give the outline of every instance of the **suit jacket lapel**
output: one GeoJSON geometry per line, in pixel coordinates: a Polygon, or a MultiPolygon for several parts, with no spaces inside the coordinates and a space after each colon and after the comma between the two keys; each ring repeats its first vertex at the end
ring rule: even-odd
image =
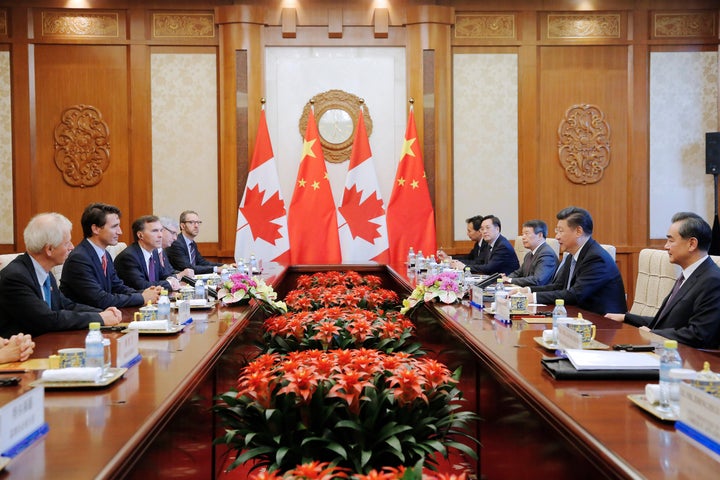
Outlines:
{"type": "Polygon", "coordinates": [[[669,294],[664,300],[657,314],[655,321],[651,323],[651,328],[657,328],[669,314],[677,303],[692,289],[707,267],[706,262],[712,260],[708,258],[690,275],[690,277],[684,280],[680,288],[670,302],[668,302],[669,294]]]}

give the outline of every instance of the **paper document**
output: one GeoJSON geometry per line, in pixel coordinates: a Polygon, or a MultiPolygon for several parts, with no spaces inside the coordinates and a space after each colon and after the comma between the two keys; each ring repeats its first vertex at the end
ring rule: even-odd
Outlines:
{"type": "Polygon", "coordinates": [[[567,349],[566,352],[568,358],[577,370],[642,370],[659,369],[659,357],[653,353],[641,352],[611,351],[569,349],[567,349]]]}

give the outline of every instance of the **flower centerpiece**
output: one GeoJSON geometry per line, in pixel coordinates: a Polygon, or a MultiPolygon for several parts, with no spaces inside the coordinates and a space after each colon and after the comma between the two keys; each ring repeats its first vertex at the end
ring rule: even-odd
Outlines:
{"type": "Polygon", "coordinates": [[[298,279],[296,284],[298,289],[304,289],[316,287],[331,287],[343,285],[349,288],[360,286],[367,286],[373,288],[379,288],[382,283],[381,277],[374,275],[362,275],[358,272],[354,271],[329,271],[315,273],[311,275],[301,275],[298,279]]]}
{"type": "Polygon", "coordinates": [[[387,289],[375,288],[365,285],[348,288],[345,284],[327,287],[314,287],[303,289],[296,289],[287,293],[285,299],[288,309],[295,311],[312,310],[330,307],[357,307],[367,309],[381,309],[388,310],[397,308],[399,304],[399,298],[396,292],[387,289]]]}
{"type": "Polygon", "coordinates": [[[359,480],[466,480],[468,476],[464,473],[456,474],[446,474],[429,471],[422,472],[422,466],[411,467],[407,468],[403,466],[395,467],[385,467],[380,470],[373,469],[366,474],[352,473],[346,468],[336,466],[326,462],[311,461],[298,466],[284,473],[276,471],[265,471],[251,476],[250,480],[334,480],[338,479],[359,480]]]}
{"type": "Polygon", "coordinates": [[[223,421],[226,433],[215,442],[227,444],[239,454],[229,468],[254,460],[254,467],[265,467],[270,471],[286,472],[310,459],[362,473],[385,467],[411,466],[423,461],[428,465],[434,465],[434,453],[447,456],[448,448],[455,448],[475,458],[473,449],[457,441],[457,437],[473,438],[468,434],[469,424],[477,418],[473,413],[460,410],[461,393],[456,387],[460,371],[451,374],[443,364],[429,358],[414,358],[405,353],[385,354],[375,350],[360,349],[323,351],[309,350],[286,354],[263,354],[243,369],[235,390],[223,394],[214,408],[223,421]]]}
{"type": "Polygon", "coordinates": [[[266,319],[263,323],[265,352],[274,352],[285,353],[292,351],[313,349],[324,350],[342,348],[372,348],[386,352],[395,352],[418,353],[419,343],[409,344],[413,331],[413,324],[407,317],[396,311],[373,311],[357,308],[330,307],[317,310],[283,314],[266,319]]]}
{"type": "Polygon", "coordinates": [[[464,293],[459,283],[460,277],[459,272],[453,271],[446,271],[439,274],[429,276],[419,282],[409,297],[403,300],[403,306],[399,312],[406,314],[410,313],[424,303],[437,300],[447,304],[454,303],[461,299],[464,293]]]}
{"type": "Polygon", "coordinates": [[[285,302],[277,301],[277,294],[271,286],[267,285],[261,277],[255,277],[242,273],[235,273],[230,276],[228,280],[220,284],[217,293],[217,298],[226,305],[238,303],[247,303],[252,299],[256,300],[265,311],[271,314],[275,314],[287,312],[287,307],[285,302]]]}

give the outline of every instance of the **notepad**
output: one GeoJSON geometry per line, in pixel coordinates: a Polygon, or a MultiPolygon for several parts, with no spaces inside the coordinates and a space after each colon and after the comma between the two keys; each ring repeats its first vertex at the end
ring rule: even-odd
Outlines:
{"type": "Polygon", "coordinates": [[[655,354],[644,352],[608,351],[588,350],[568,349],[566,352],[568,358],[577,370],[640,370],[659,369],[659,357],[655,354]]]}

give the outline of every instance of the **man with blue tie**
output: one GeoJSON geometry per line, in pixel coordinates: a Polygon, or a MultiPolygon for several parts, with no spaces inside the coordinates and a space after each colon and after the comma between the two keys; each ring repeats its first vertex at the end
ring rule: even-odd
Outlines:
{"type": "Polygon", "coordinates": [[[133,234],[135,241],[116,256],[114,263],[117,273],[127,286],[140,290],[153,286],[160,286],[168,291],[179,290],[180,283],[171,266],[161,261],[158,249],[162,244],[162,226],[158,217],[151,215],[146,215],[135,220],[132,225],[133,234]]]}
{"type": "Polygon", "coordinates": [[[181,213],[179,221],[181,232],[177,239],[173,243],[166,251],[168,257],[174,269],[180,271],[190,268],[197,274],[202,274],[213,273],[215,268],[223,266],[223,264],[209,261],[200,254],[195,239],[199,234],[199,230],[202,223],[196,211],[186,210],[181,213]]]}
{"type": "Polygon", "coordinates": [[[553,279],[544,286],[523,287],[522,291],[530,294],[530,302],[537,303],[554,304],[556,299],[563,299],[566,305],[576,305],[586,310],[603,315],[609,312],[625,313],[627,310],[623,280],[614,260],[606,250],[592,238],[593,228],[593,221],[589,212],[581,208],[572,206],[562,209],[557,215],[556,238],[559,243],[561,252],[569,254],[560,266],[553,279]]]}
{"type": "Polygon", "coordinates": [[[78,329],[86,329],[91,322],[100,322],[105,325],[115,325],[121,321],[121,313],[116,307],[110,307],[103,311],[97,308],[71,301],[60,292],[51,268],[63,264],[72,250],[71,233],[72,223],[65,217],[57,213],[43,213],[32,218],[24,231],[24,236],[27,252],[17,257],[0,272],[0,336],[5,337],[25,332],[36,336],[51,331],[78,329]]]}
{"type": "Polygon", "coordinates": [[[117,274],[110,255],[106,250],[107,246],[116,245],[122,232],[120,225],[120,211],[117,207],[102,203],[94,203],[85,208],[81,218],[84,238],[70,254],[63,268],[60,290],[71,300],[101,308],[113,306],[120,308],[138,306],[157,301],[161,288],[153,285],[143,290],[137,290],[124,284],[117,274]]]}
{"type": "Polygon", "coordinates": [[[654,317],[631,314],[609,313],[605,317],[618,321],[624,321],[640,328],[696,348],[720,349],[720,269],[708,255],[712,236],[710,225],[697,214],[690,212],[679,212],[674,215],[667,234],[665,248],[668,252],[670,262],[681,267],[682,271],[673,288],[654,317]]]}
{"type": "Polygon", "coordinates": [[[529,250],[525,256],[522,265],[518,269],[504,277],[504,281],[520,286],[544,285],[550,282],[558,266],[558,258],[553,249],[546,241],[548,231],[547,224],[541,220],[529,220],[522,224],[522,245],[529,250]]]}

